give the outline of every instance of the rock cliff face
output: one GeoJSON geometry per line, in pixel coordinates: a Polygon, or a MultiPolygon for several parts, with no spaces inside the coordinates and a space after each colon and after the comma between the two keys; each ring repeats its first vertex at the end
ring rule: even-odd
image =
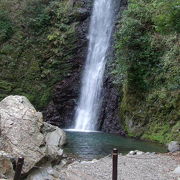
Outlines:
{"type": "MultiPolygon", "coordinates": [[[[104,80],[103,99],[102,106],[99,119],[98,128],[100,130],[111,133],[117,133],[123,135],[124,135],[124,132],[120,124],[121,124],[120,116],[119,111],[119,103],[121,100],[121,87],[118,86],[118,88],[114,83],[114,79],[112,75],[111,75],[113,60],[115,59],[114,56],[114,47],[113,49],[114,43],[114,38],[112,38],[112,39],[109,55],[111,57],[107,64],[104,80]]],[[[116,5],[117,8],[115,13],[116,19],[121,17],[121,15],[124,9],[126,9],[128,4],[127,0],[121,0],[120,2],[118,1],[116,2],[117,6],[116,5]],[[118,17],[117,15],[118,13],[118,17]]],[[[114,33],[116,32],[116,28],[115,26],[114,33]]]]}
{"type": "MultiPolygon", "coordinates": [[[[81,19],[78,26],[77,31],[79,42],[78,40],[77,56],[73,60],[72,65],[73,63],[73,73],[68,77],[62,81],[56,84],[55,89],[54,87],[53,97],[51,102],[44,113],[45,118],[47,122],[49,122],[54,125],[65,128],[69,128],[73,127],[74,122],[73,121],[73,116],[75,112],[75,108],[77,104],[78,98],[80,91],[80,85],[81,73],[83,69],[83,65],[86,59],[88,42],[87,38],[89,21],[90,21],[90,16],[92,8],[93,0],[83,1],[81,0],[80,2],[83,2],[83,6],[80,10],[82,13],[81,19]]],[[[120,121],[118,111],[119,100],[120,98],[119,91],[113,84],[113,79],[110,74],[111,70],[111,67],[106,67],[106,74],[104,80],[104,88],[103,97],[104,95],[102,107],[98,124],[98,129],[107,132],[124,134],[120,126],[120,121]]],[[[127,7],[127,0],[120,1],[116,1],[117,7],[114,14],[117,15],[118,13],[121,15],[122,10],[127,7]]],[[[110,49],[109,56],[113,57],[113,48],[110,49]]],[[[112,41],[112,47],[113,47],[113,39],[112,41]]],[[[107,64],[113,63],[112,61],[107,64]]],[[[78,3],[80,1],[75,1],[78,3]]]]}
{"type": "Polygon", "coordinates": [[[91,11],[93,1],[91,0],[80,0],[73,2],[76,3],[81,3],[82,7],[76,10],[79,12],[79,16],[78,21],[79,24],[76,29],[78,37],[78,43],[76,51],[76,55],[71,62],[73,65],[72,70],[73,68],[73,71],[70,76],[69,76],[63,80],[56,84],[55,88],[54,88],[52,100],[45,111],[44,112],[44,116],[47,122],[50,122],[51,124],[66,128],[73,126],[73,117],[79,94],[80,88],[80,81],[82,69],[86,58],[88,42],[87,37],[91,11]]]}
{"type": "Polygon", "coordinates": [[[102,107],[99,119],[98,129],[109,133],[117,133],[123,135],[124,135],[124,133],[120,125],[119,107],[120,94],[119,93],[119,88],[113,85],[113,78],[109,76],[109,77],[107,76],[105,81],[104,84],[105,85],[103,95],[104,96],[103,99],[102,107]]]}

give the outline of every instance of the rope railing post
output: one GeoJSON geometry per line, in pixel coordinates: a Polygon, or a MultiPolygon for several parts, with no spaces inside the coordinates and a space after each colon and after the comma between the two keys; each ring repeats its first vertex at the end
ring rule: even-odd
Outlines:
{"type": "Polygon", "coordinates": [[[114,147],[112,154],[112,180],[117,180],[118,171],[117,171],[118,157],[118,150],[115,148],[114,147]]]}
{"type": "Polygon", "coordinates": [[[22,157],[18,158],[18,160],[16,166],[14,180],[20,180],[21,176],[21,173],[24,162],[24,158],[22,157]]]}

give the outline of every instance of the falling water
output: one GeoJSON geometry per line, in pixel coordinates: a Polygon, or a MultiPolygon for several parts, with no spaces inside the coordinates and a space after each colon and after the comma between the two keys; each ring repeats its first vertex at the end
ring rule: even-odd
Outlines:
{"type": "Polygon", "coordinates": [[[77,109],[75,115],[75,129],[84,131],[85,130],[95,130],[98,117],[99,110],[101,105],[101,93],[103,81],[103,76],[105,68],[106,60],[106,55],[110,42],[113,26],[113,0],[95,0],[92,14],[89,32],[89,42],[88,53],[85,68],[83,74],[81,91],[80,98],[77,109]]]}

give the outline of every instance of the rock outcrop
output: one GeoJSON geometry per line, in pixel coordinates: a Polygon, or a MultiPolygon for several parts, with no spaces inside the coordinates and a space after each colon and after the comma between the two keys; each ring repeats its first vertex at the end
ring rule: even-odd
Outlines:
{"type": "Polygon", "coordinates": [[[68,128],[72,127],[74,123],[73,118],[78,99],[78,98],[80,91],[80,84],[81,74],[86,57],[87,51],[88,41],[87,37],[91,11],[92,5],[93,0],[79,0],[75,1],[70,1],[71,4],[74,5],[79,3],[81,6],[81,8],[78,8],[76,12],[76,20],[78,24],[78,26],[76,26],[76,30],[78,38],[77,45],[76,54],[77,54],[70,63],[73,65],[71,74],[61,81],[59,82],[55,85],[52,97],[52,101],[51,101],[46,109],[43,114],[44,114],[45,121],[59,127],[68,128]]]}
{"type": "Polygon", "coordinates": [[[41,162],[44,159],[48,159],[49,162],[53,161],[58,161],[62,157],[63,151],[61,148],[66,142],[66,136],[63,130],[60,129],[47,123],[43,123],[42,117],[42,113],[36,111],[35,109],[26,97],[20,96],[8,96],[0,102],[0,117],[1,115],[0,122],[0,150],[10,154],[13,158],[17,159],[19,157],[24,157],[25,161],[23,168],[23,173],[29,172],[36,164],[41,162]]]}
{"type": "MultiPolygon", "coordinates": [[[[107,63],[105,75],[104,80],[103,99],[102,106],[98,123],[98,129],[104,131],[104,132],[115,133],[123,135],[125,135],[125,134],[121,126],[121,121],[119,111],[119,105],[121,100],[122,92],[121,94],[122,88],[123,87],[118,87],[118,86],[114,84],[115,79],[114,78],[111,72],[112,72],[114,60],[115,59],[114,54],[114,38],[112,38],[111,46],[109,50],[109,55],[110,57],[107,63]]],[[[127,0],[123,0],[119,1],[115,0],[116,6],[115,12],[115,17],[121,17],[123,10],[127,8],[127,0]]],[[[115,26],[114,32],[116,31],[116,27],[115,26]]]]}
{"type": "Polygon", "coordinates": [[[119,134],[124,135],[124,133],[120,125],[119,110],[119,104],[120,94],[117,87],[114,86],[112,82],[112,78],[108,76],[104,83],[104,96],[103,100],[102,107],[98,123],[98,129],[109,133],[115,133],[119,134]]]}

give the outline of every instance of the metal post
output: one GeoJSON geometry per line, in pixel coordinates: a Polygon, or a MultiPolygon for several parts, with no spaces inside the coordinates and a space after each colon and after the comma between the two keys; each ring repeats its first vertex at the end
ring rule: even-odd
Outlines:
{"type": "Polygon", "coordinates": [[[15,173],[14,180],[20,180],[21,176],[21,173],[24,162],[24,158],[22,157],[18,158],[18,161],[17,161],[15,173]]]}
{"type": "Polygon", "coordinates": [[[115,148],[114,147],[112,154],[112,165],[113,163],[112,172],[112,180],[117,180],[117,173],[118,175],[117,171],[118,173],[117,169],[118,157],[118,150],[115,148]]]}

